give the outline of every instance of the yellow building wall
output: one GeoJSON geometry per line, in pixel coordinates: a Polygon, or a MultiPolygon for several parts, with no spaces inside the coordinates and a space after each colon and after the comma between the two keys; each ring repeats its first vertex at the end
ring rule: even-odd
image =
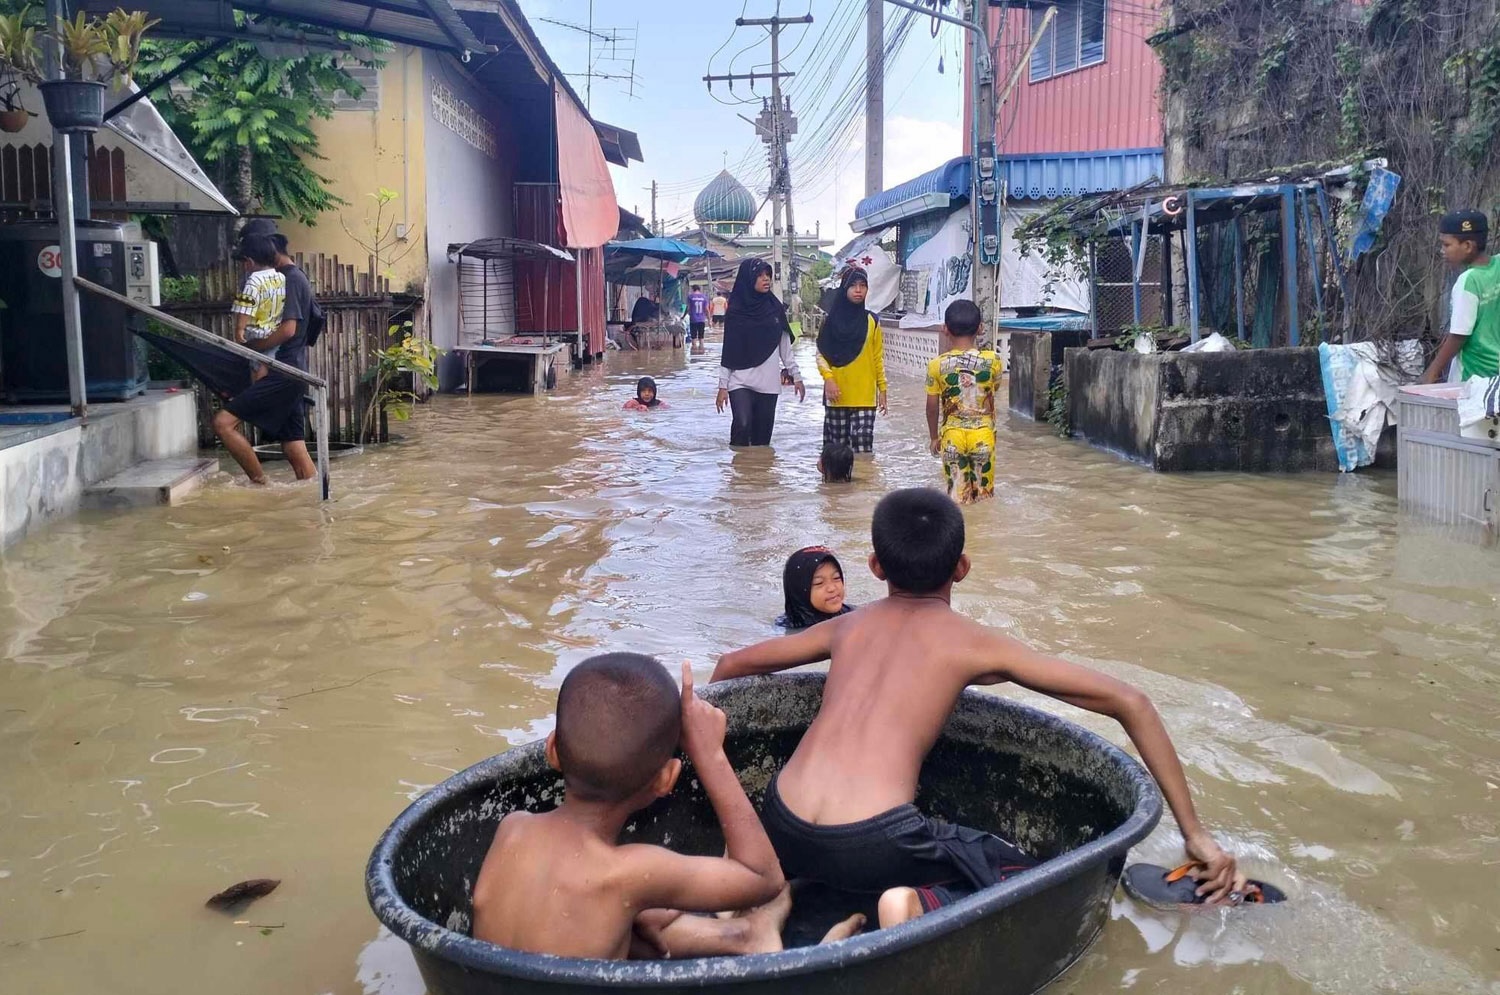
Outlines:
{"type": "Polygon", "coordinates": [[[382,187],[397,192],[397,198],[381,209],[381,231],[394,219],[395,225],[384,238],[390,242],[403,229],[407,237],[382,250],[384,267],[395,291],[422,282],[426,275],[425,218],[426,186],[424,146],[425,98],[421,50],[399,45],[383,56],[385,64],[379,73],[379,110],[335,110],[331,119],[314,122],[324,159],[309,165],[328,180],[329,189],[347,203],[319,216],[315,225],[306,227],[288,219],[278,223],[296,253],[326,253],[364,272],[370,252],[358,242],[373,244],[377,205],[372,195],[382,187]]]}

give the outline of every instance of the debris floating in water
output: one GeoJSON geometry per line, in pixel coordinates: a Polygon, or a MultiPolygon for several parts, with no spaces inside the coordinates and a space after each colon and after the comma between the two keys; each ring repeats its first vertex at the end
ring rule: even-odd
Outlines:
{"type": "Polygon", "coordinates": [[[271,893],[280,885],[280,879],[249,879],[237,883],[209,898],[205,904],[209,907],[219,909],[227,909],[243,903],[247,903],[271,893]]]}

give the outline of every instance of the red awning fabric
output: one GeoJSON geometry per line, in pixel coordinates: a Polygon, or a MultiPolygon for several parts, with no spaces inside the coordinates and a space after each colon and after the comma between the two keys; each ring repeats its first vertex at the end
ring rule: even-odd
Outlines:
{"type": "Polygon", "coordinates": [[[602,246],[615,235],[619,225],[619,210],[607,164],[594,126],[563,89],[554,82],[554,100],[557,141],[559,187],[566,244],[568,248],[593,248],[602,246]]]}

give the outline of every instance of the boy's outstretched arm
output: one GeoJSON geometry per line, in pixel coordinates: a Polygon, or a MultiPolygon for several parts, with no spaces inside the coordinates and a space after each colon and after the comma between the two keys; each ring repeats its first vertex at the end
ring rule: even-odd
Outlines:
{"type": "Polygon", "coordinates": [[[841,623],[841,619],[832,619],[811,627],[801,632],[765,641],[744,649],[731,652],[721,657],[710,679],[710,683],[738,677],[776,672],[798,666],[828,659],[831,653],[832,627],[841,623]]]}
{"type": "Polygon", "coordinates": [[[1158,784],[1182,832],[1188,857],[1204,865],[1197,892],[1216,903],[1245,890],[1246,877],[1238,871],[1235,859],[1218,845],[1196,814],[1184,771],[1162,720],[1148,696],[1135,687],[1091,669],[1037,652],[1014,639],[994,633],[984,634],[989,644],[980,655],[984,669],[975,676],[975,683],[995,683],[1006,680],[1115,720],[1123,727],[1158,784]]]}
{"type": "Polygon", "coordinates": [[[723,711],[695,696],[689,664],[682,664],[682,745],[713,806],[725,839],[725,857],[687,857],[653,845],[628,847],[637,908],[669,908],[690,911],[740,910],[764,903],[779,894],[785,883],[777,855],[722,748],[727,723],[723,711]]]}

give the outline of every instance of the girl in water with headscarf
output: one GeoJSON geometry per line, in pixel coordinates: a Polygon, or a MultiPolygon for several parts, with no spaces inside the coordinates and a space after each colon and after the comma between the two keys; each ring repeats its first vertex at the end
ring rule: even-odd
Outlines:
{"type": "Polygon", "coordinates": [[[730,446],[765,446],[770,444],[781,386],[781,370],[791,369],[799,402],[805,398],[805,388],[792,356],[792,334],[784,306],[771,291],[771,267],[762,260],[752,259],[741,262],[730,297],[726,318],[716,408],[721,414],[728,405],[732,414],[730,446]]]}
{"type": "Polygon", "coordinates": [[[636,396],[624,404],[624,410],[633,411],[648,411],[670,407],[657,397],[657,385],[652,377],[641,377],[637,385],[636,396]]]}
{"type": "Polygon", "coordinates": [[[876,413],[886,413],[888,384],[885,370],[882,334],[878,320],[864,307],[869,281],[864,270],[852,267],[845,271],[817,338],[817,365],[824,379],[824,445],[845,444],[858,453],[872,453],[876,413]]]}
{"type": "Polygon", "coordinates": [[[844,583],[841,565],[831,550],[822,546],[812,546],[797,551],[788,558],[783,574],[785,613],[777,619],[776,624],[787,629],[804,629],[851,611],[853,607],[844,603],[844,583]]]}

